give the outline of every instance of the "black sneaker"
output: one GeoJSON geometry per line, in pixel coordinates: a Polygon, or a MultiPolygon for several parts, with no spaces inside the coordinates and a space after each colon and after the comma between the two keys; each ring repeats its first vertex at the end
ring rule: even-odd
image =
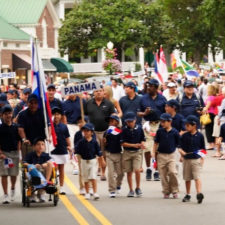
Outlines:
{"type": "Polygon", "coordinates": [[[198,193],[200,194],[197,194],[196,199],[197,197],[198,204],[201,204],[204,198],[204,195],[202,193],[198,193]]]}
{"type": "Polygon", "coordinates": [[[154,177],[154,181],[160,181],[159,172],[156,171],[153,175],[154,177]]]}
{"type": "Polygon", "coordinates": [[[135,191],[137,197],[141,197],[142,196],[142,192],[140,188],[136,188],[135,191]]]}
{"type": "Polygon", "coordinates": [[[185,195],[185,196],[182,201],[183,202],[189,202],[191,198],[191,196],[189,195],[185,195]]]}
{"type": "Polygon", "coordinates": [[[146,172],[146,180],[149,181],[152,179],[152,170],[151,169],[147,169],[146,172]]]}
{"type": "Polygon", "coordinates": [[[130,191],[127,196],[128,197],[134,197],[134,191],[130,191]]]}

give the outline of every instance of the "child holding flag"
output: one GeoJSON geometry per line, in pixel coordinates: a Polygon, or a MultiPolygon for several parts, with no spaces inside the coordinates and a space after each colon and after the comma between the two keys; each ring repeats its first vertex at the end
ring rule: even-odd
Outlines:
{"type": "Polygon", "coordinates": [[[64,164],[66,164],[68,160],[68,150],[71,156],[71,154],[72,154],[69,131],[67,127],[64,123],[61,123],[63,112],[62,114],[62,109],[58,107],[55,107],[52,109],[52,113],[54,117],[53,121],[54,123],[54,128],[56,133],[57,139],[57,144],[54,149],[55,150],[51,151],[51,157],[55,162],[58,166],[59,174],[60,190],[60,194],[65,195],[66,193],[63,186],[64,184],[64,164]]]}
{"type": "Polygon", "coordinates": [[[120,118],[116,115],[111,115],[109,119],[109,127],[107,130],[104,134],[104,139],[106,154],[106,159],[108,170],[108,183],[110,195],[108,195],[112,198],[116,198],[116,190],[118,195],[119,194],[123,177],[122,164],[122,153],[121,155],[122,150],[120,142],[121,138],[121,131],[118,127],[120,120],[120,118]]]}
{"type": "Polygon", "coordinates": [[[161,182],[163,190],[164,198],[167,199],[169,198],[170,194],[173,194],[173,198],[178,198],[177,192],[179,191],[178,184],[176,165],[176,149],[179,144],[179,139],[180,139],[178,131],[174,128],[172,126],[172,119],[171,115],[167,113],[163,113],[160,117],[161,124],[162,128],[159,128],[156,134],[154,147],[153,154],[153,158],[155,158],[156,150],[157,152],[157,162],[161,180],[161,182]]]}
{"type": "Polygon", "coordinates": [[[202,186],[200,176],[201,171],[203,163],[203,159],[206,155],[204,138],[203,136],[197,129],[199,123],[199,119],[195,116],[193,115],[189,115],[186,119],[185,123],[186,125],[186,130],[187,132],[182,135],[181,138],[180,149],[181,147],[180,152],[183,158],[183,177],[185,181],[186,187],[186,194],[184,198],[183,197],[183,202],[189,202],[191,198],[190,192],[191,188],[191,180],[195,180],[195,184],[197,193],[197,200],[199,204],[202,203],[204,196],[201,192],[202,192],[202,186]]]}
{"type": "Polygon", "coordinates": [[[6,105],[1,109],[2,115],[2,122],[3,122],[0,126],[0,175],[2,179],[2,185],[4,193],[4,197],[3,204],[7,204],[10,203],[9,197],[8,194],[8,176],[10,176],[11,182],[11,194],[10,192],[11,201],[14,201],[15,195],[15,189],[16,179],[18,175],[19,171],[19,151],[21,146],[20,137],[18,131],[18,127],[16,124],[12,123],[13,114],[13,110],[10,105],[6,105]]]}

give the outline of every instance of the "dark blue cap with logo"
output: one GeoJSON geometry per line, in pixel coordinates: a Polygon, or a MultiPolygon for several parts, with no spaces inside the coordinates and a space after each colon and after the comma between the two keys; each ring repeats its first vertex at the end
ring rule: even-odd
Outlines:
{"type": "Polygon", "coordinates": [[[87,130],[94,131],[94,127],[92,123],[87,123],[80,129],[83,130],[87,130]]]}
{"type": "Polygon", "coordinates": [[[12,112],[13,111],[12,107],[8,104],[4,105],[6,106],[3,106],[1,110],[2,114],[4,114],[6,112],[12,112]]]}
{"type": "Polygon", "coordinates": [[[133,121],[137,119],[136,116],[137,115],[133,112],[127,112],[124,116],[125,123],[126,122],[133,121]]]}
{"type": "Polygon", "coordinates": [[[55,85],[53,84],[49,84],[47,88],[48,89],[56,89],[55,85]]]}
{"type": "Polygon", "coordinates": [[[187,80],[185,81],[183,86],[186,87],[194,87],[194,83],[190,80],[187,80]]]}
{"type": "Polygon", "coordinates": [[[167,113],[163,113],[162,115],[161,113],[160,120],[167,121],[172,121],[172,119],[171,115],[167,113]]]}
{"type": "Polygon", "coordinates": [[[30,101],[34,100],[38,101],[38,96],[34,94],[30,94],[32,95],[29,95],[28,100],[29,103],[30,101]]]}
{"type": "Polygon", "coordinates": [[[196,116],[192,115],[189,115],[189,117],[188,115],[184,121],[186,124],[197,125],[199,124],[199,120],[196,116]]]}
{"type": "Polygon", "coordinates": [[[158,80],[157,80],[153,78],[154,79],[150,79],[147,83],[150,85],[153,85],[157,87],[159,86],[159,84],[158,80]]]}
{"type": "Polygon", "coordinates": [[[132,82],[130,81],[125,84],[126,87],[130,87],[135,89],[136,87],[136,85],[132,82]]]}
{"type": "Polygon", "coordinates": [[[176,108],[176,109],[179,108],[179,102],[177,100],[173,99],[172,99],[168,101],[167,101],[166,105],[168,105],[168,106],[176,108]]]}
{"type": "Polygon", "coordinates": [[[27,88],[23,89],[23,94],[31,93],[31,89],[30,88],[27,88]]]}
{"type": "Polygon", "coordinates": [[[15,90],[10,90],[12,89],[8,90],[9,95],[10,94],[13,94],[17,91],[15,90]]]}
{"type": "Polygon", "coordinates": [[[120,122],[120,118],[116,115],[112,115],[108,118],[110,119],[113,119],[117,121],[118,122],[120,122]]]}
{"type": "Polygon", "coordinates": [[[59,107],[53,107],[52,110],[52,114],[59,113],[59,114],[63,114],[62,111],[63,110],[59,107]]]}

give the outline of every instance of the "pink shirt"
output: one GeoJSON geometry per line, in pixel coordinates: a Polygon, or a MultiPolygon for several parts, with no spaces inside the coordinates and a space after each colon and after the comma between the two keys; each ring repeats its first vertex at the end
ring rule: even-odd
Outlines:
{"type": "Polygon", "coordinates": [[[216,107],[213,105],[212,104],[213,100],[214,102],[215,96],[208,96],[205,103],[206,106],[208,102],[211,102],[211,105],[209,109],[208,108],[208,113],[211,113],[216,115],[218,111],[217,112],[217,107],[216,107]]]}

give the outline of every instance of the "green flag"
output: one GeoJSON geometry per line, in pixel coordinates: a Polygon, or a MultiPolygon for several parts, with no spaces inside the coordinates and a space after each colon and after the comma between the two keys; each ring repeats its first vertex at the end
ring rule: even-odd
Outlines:
{"type": "Polygon", "coordinates": [[[193,67],[194,66],[192,66],[188,63],[181,59],[182,64],[184,69],[186,70],[184,71],[195,70],[193,67]]]}

